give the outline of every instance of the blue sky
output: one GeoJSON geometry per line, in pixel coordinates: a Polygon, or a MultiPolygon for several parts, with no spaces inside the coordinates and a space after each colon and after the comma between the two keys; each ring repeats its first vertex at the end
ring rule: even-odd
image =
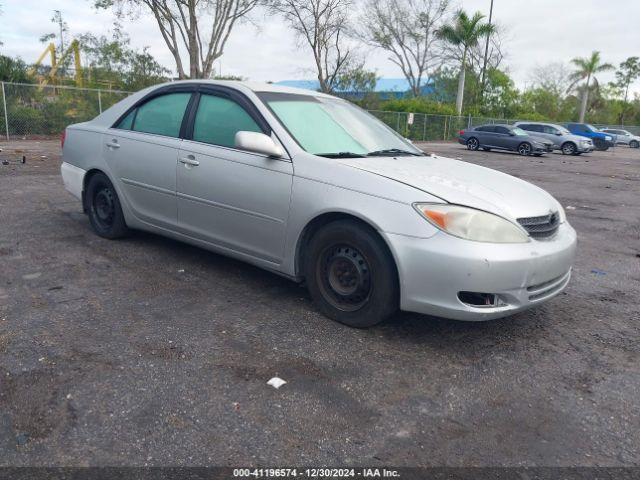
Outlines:
{"type": "MultiPolygon", "coordinates": [[[[555,61],[567,61],[576,56],[588,56],[592,50],[600,50],[605,60],[616,65],[631,55],[640,56],[640,0],[617,0],[613,2],[593,0],[495,0],[495,19],[508,29],[507,67],[520,87],[525,86],[534,66],[555,61]]],[[[279,19],[267,16],[264,12],[255,12],[253,16],[253,24],[245,23],[234,31],[219,65],[223,74],[239,75],[258,81],[309,78],[313,77],[311,58],[304,50],[300,50],[293,35],[279,19]]],[[[3,13],[0,17],[0,53],[19,56],[29,63],[35,61],[44,47],[38,40],[40,36],[55,29],[50,20],[54,9],[62,10],[73,35],[90,31],[96,34],[107,33],[112,26],[113,20],[111,13],[92,9],[92,0],[1,0],[3,13]]],[[[143,16],[135,21],[126,21],[124,25],[134,45],[140,47],[149,46],[153,55],[169,68],[173,69],[173,60],[158,33],[155,25],[149,17],[143,16]]],[[[382,51],[366,51],[367,66],[385,77],[400,77],[400,73],[382,51]]],[[[488,11],[490,0],[462,0],[464,9],[488,11]]],[[[601,80],[609,80],[612,76],[606,73],[601,80]]],[[[633,89],[640,93],[640,84],[636,84],[633,89]]]]}

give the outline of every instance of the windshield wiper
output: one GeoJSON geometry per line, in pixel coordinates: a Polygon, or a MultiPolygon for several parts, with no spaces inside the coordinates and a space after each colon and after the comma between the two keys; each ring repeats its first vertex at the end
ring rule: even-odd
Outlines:
{"type": "Polygon", "coordinates": [[[425,155],[422,153],[413,152],[406,150],[394,148],[386,149],[375,151],[369,152],[366,156],[373,156],[396,155],[402,155],[421,156],[425,155]]]}
{"type": "Polygon", "coordinates": [[[345,152],[347,151],[343,152],[322,153],[318,153],[314,155],[325,157],[328,158],[364,158],[365,156],[366,155],[350,152],[345,152]]]}

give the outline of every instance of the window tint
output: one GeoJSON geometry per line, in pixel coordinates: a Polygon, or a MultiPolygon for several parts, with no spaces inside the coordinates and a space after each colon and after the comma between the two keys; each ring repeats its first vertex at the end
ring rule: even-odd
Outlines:
{"type": "Polygon", "coordinates": [[[556,134],[560,132],[555,128],[550,126],[542,126],[542,132],[548,134],[556,134]]]}
{"type": "Polygon", "coordinates": [[[120,121],[116,128],[121,129],[127,130],[131,130],[132,128],[133,118],[135,117],[136,109],[134,109],[124,118],[120,121]]]}
{"type": "Polygon", "coordinates": [[[486,132],[494,132],[495,130],[493,126],[483,126],[475,128],[477,131],[486,132]]]}
{"type": "Polygon", "coordinates": [[[233,147],[235,144],[235,134],[239,131],[249,131],[262,133],[262,130],[244,108],[235,102],[226,98],[209,95],[202,95],[200,99],[198,110],[195,118],[193,134],[193,140],[222,146],[233,147]]]}
{"type": "Polygon", "coordinates": [[[507,128],[502,126],[498,126],[496,127],[495,128],[495,132],[499,134],[509,134],[510,132],[511,131],[507,128]]]}
{"type": "Polygon", "coordinates": [[[157,97],[151,100],[139,107],[133,126],[133,130],[146,133],[150,133],[178,138],[184,114],[191,95],[190,93],[173,93],[157,97]]]}
{"type": "Polygon", "coordinates": [[[523,130],[532,131],[534,126],[530,124],[521,124],[517,126],[523,130]]]}

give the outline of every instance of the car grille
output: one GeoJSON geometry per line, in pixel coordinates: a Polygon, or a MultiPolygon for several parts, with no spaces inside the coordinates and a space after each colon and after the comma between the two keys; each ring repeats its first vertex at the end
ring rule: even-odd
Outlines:
{"type": "Polygon", "coordinates": [[[555,234],[559,225],[559,217],[558,212],[554,212],[548,215],[533,217],[519,218],[517,221],[529,234],[532,238],[546,238],[555,234]]]}

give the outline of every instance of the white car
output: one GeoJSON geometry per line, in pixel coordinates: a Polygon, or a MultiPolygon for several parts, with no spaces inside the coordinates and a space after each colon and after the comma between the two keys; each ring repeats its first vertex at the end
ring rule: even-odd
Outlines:
{"type": "Polygon", "coordinates": [[[69,126],[64,134],[62,174],[66,188],[80,200],[96,234],[111,239],[123,236],[131,229],[147,230],[240,259],[300,282],[305,281],[317,306],[326,316],[356,328],[375,325],[400,309],[454,319],[484,320],[502,317],[540,304],[559,294],[569,282],[576,249],[576,235],[558,201],[542,189],[517,178],[487,168],[447,158],[426,155],[381,122],[349,102],[320,93],[265,84],[213,81],[183,81],[151,87],[127,98],[89,122],[69,126]]]}
{"type": "Polygon", "coordinates": [[[618,144],[627,145],[632,148],[640,148],[640,136],[637,136],[626,130],[618,129],[604,129],[601,131],[613,135],[615,143],[618,144]]]}

